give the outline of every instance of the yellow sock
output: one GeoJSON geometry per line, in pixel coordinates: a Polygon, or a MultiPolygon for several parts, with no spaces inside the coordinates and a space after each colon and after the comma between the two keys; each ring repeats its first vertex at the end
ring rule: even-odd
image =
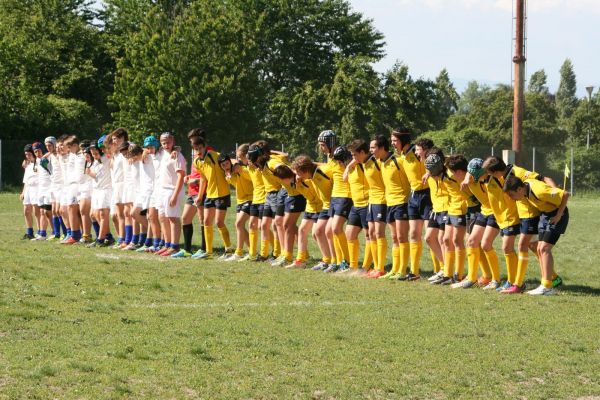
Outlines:
{"type": "MultiPolygon", "coordinates": [[[[273,232],[271,231],[269,231],[269,246],[270,250],[274,252],[274,238],[275,236],[273,232]]],[[[268,254],[267,255],[268,257],[268,254]]]]}
{"type": "Polygon", "coordinates": [[[484,277],[488,279],[491,279],[492,277],[491,269],[486,257],[484,256],[486,255],[481,253],[483,252],[479,247],[479,255],[480,253],[479,261],[479,265],[482,271],[483,278],[484,277]]]}
{"type": "Polygon", "coordinates": [[[377,255],[378,263],[377,267],[382,273],[385,269],[385,267],[387,252],[387,242],[386,238],[380,238],[378,239],[377,240],[377,255]]]}
{"type": "Polygon", "coordinates": [[[468,274],[468,280],[472,282],[477,282],[477,275],[480,258],[480,248],[467,248],[467,252],[468,274]]]}
{"type": "Polygon", "coordinates": [[[552,288],[552,281],[543,279],[542,278],[541,283],[545,288],[552,288]]]}
{"type": "Polygon", "coordinates": [[[463,248],[462,249],[458,248],[457,250],[456,248],[456,259],[455,272],[457,273],[459,281],[460,280],[462,280],[464,276],[464,268],[466,256],[466,250],[467,249],[463,248]]]}
{"type": "Polygon", "coordinates": [[[452,277],[454,272],[455,260],[455,256],[456,252],[454,251],[447,251],[445,252],[444,263],[444,277],[452,277]]]}
{"type": "Polygon", "coordinates": [[[378,256],[378,240],[376,239],[370,241],[371,254],[373,259],[373,266],[375,270],[379,267],[378,256]]]}
{"type": "Polygon", "coordinates": [[[262,240],[261,242],[260,253],[261,257],[266,258],[268,257],[269,253],[270,245],[270,241],[268,240],[262,240]]]}
{"type": "Polygon", "coordinates": [[[339,265],[341,263],[343,256],[343,252],[340,247],[340,244],[337,235],[333,235],[334,250],[334,254],[332,255],[333,261],[334,263],[339,265]]]}
{"type": "Polygon", "coordinates": [[[258,230],[256,229],[250,229],[249,232],[249,253],[250,257],[254,257],[256,256],[257,248],[258,230]]]}
{"type": "Polygon", "coordinates": [[[529,260],[529,252],[519,252],[518,257],[517,270],[514,284],[520,287],[523,283],[525,276],[529,260]]]}
{"type": "Polygon", "coordinates": [[[229,232],[227,227],[225,226],[221,227],[223,228],[218,228],[218,230],[222,239],[222,241],[226,249],[232,248],[231,247],[231,242],[229,232]]]}
{"type": "Polygon", "coordinates": [[[512,253],[506,253],[505,255],[505,259],[507,267],[507,277],[508,281],[512,284],[514,284],[516,278],[517,272],[518,258],[516,253],[514,252],[510,252],[512,253]]]}
{"type": "Polygon", "coordinates": [[[284,251],[284,254],[286,261],[291,263],[293,260],[293,252],[291,251],[284,251]]]}
{"type": "Polygon", "coordinates": [[[365,241],[365,246],[363,262],[362,266],[363,270],[368,270],[373,262],[372,252],[371,247],[371,241],[365,241]]]}
{"type": "Polygon", "coordinates": [[[397,245],[393,245],[392,248],[392,267],[391,272],[394,273],[398,273],[400,269],[400,249],[397,245]]]}
{"type": "Polygon", "coordinates": [[[494,249],[487,251],[484,252],[485,256],[485,257],[490,267],[492,276],[492,279],[498,282],[500,282],[499,260],[496,252],[494,249]]]}
{"type": "Polygon", "coordinates": [[[331,257],[323,257],[322,260],[324,263],[329,264],[331,263],[332,259],[331,257]]]}
{"type": "Polygon", "coordinates": [[[273,255],[276,259],[277,258],[281,255],[281,247],[280,243],[278,239],[274,239],[273,242],[273,255]]]}
{"type": "Polygon", "coordinates": [[[403,276],[407,273],[410,257],[410,244],[407,242],[403,243],[399,243],[399,261],[399,271],[403,276]]]}
{"type": "Polygon", "coordinates": [[[554,270],[552,273],[552,277],[551,279],[553,280],[557,278],[558,276],[558,275],[554,270]]]}
{"type": "Polygon", "coordinates": [[[429,250],[432,261],[433,272],[435,273],[439,272],[440,268],[440,263],[434,251],[430,248],[429,250]]]}
{"type": "Polygon", "coordinates": [[[360,250],[359,246],[359,242],[358,238],[353,240],[348,240],[348,246],[350,258],[349,260],[350,268],[355,269],[359,268],[358,267],[359,255],[360,250]]]}
{"type": "Polygon", "coordinates": [[[418,276],[420,273],[420,261],[422,253],[422,247],[423,245],[421,241],[416,242],[410,242],[410,255],[411,273],[418,276]]]}
{"type": "Polygon", "coordinates": [[[214,236],[214,229],[213,225],[205,225],[204,228],[206,246],[206,250],[207,254],[213,254],[214,236]]]}
{"type": "Polygon", "coordinates": [[[342,259],[348,262],[350,258],[348,242],[346,236],[344,232],[342,232],[335,235],[337,238],[339,243],[340,249],[342,252],[342,259]]]}
{"type": "Polygon", "coordinates": [[[238,247],[237,247],[235,251],[235,254],[239,256],[243,256],[243,249],[238,247]]]}
{"type": "Polygon", "coordinates": [[[302,262],[303,262],[307,261],[308,257],[308,253],[306,252],[302,252],[298,251],[296,260],[302,262]]]}

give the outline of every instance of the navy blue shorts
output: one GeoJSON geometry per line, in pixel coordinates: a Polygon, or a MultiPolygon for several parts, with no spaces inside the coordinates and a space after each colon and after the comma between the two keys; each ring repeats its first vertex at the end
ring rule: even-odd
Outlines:
{"type": "Polygon", "coordinates": [[[236,205],[236,213],[237,213],[243,212],[249,215],[251,215],[250,211],[251,207],[251,201],[247,201],[236,205]]]}
{"type": "Polygon", "coordinates": [[[500,229],[493,214],[489,215],[485,215],[481,213],[479,213],[475,221],[475,225],[482,226],[480,227],[485,227],[489,226],[496,229],[500,229]]]}
{"type": "Polygon", "coordinates": [[[565,208],[564,213],[560,220],[556,224],[552,225],[549,221],[557,212],[557,210],[550,213],[541,213],[540,218],[538,230],[539,230],[538,235],[540,241],[548,243],[553,245],[556,244],[560,237],[560,235],[564,234],[568,225],[569,219],[569,215],[568,208],[565,208]]]}
{"type": "Polygon", "coordinates": [[[408,214],[410,220],[428,220],[431,213],[432,208],[432,204],[430,196],[430,189],[424,189],[419,191],[411,191],[410,199],[408,203],[408,214]]]}
{"type": "Polygon", "coordinates": [[[449,225],[456,227],[466,227],[467,217],[466,215],[447,215],[447,220],[446,224],[449,225]]]}
{"type": "Polygon", "coordinates": [[[315,223],[319,218],[319,214],[321,213],[311,213],[305,212],[303,218],[303,219],[310,220],[314,221],[315,223]]]}
{"type": "Polygon", "coordinates": [[[254,217],[262,218],[264,203],[258,204],[253,204],[253,202],[250,206],[250,214],[253,218],[254,217]]]}
{"type": "Polygon", "coordinates": [[[520,221],[520,233],[526,235],[531,235],[538,234],[538,229],[540,218],[540,216],[533,218],[521,218],[520,221]]]}
{"type": "Polygon", "coordinates": [[[286,196],[284,204],[284,213],[295,213],[304,212],[306,208],[306,200],[301,194],[296,196],[286,196]]]}
{"type": "Polygon", "coordinates": [[[386,222],[387,218],[387,204],[368,204],[367,221],[370,222],[386,222]]]}
{"type": "Polygon", "coordinates": [[[348,225],[355,226],[367,229],[368,228],[367,217],[367,206],[361,207],[355,207],[353,206],[348,217],[348,225]]]}
{"type": "Polygon", "coordinates": [[[217,198],[206,198],[204,201],[204,207],[207,208],[215,208],[219,210],[225,210],[230,207],[231,207],[231,200],[230,195],[229,195],[217,198]]]}
{"type": "Polygon", "coordinates": [[[273,218],[276,216],[282,216],[284,213],[284,203],[280,204],[280,200],[279,191],[274,191],[267,193],[265,202],[263,208],[263,217],[269,218],[273,218]]]}
{"type": "Polygon", "coordinates": [[[347,219],[351,209],[353,205],[352,199],[346,198],[332,197],[330,203],[329,213],[329,217],[341,216],[347,219]]]}
{"type": "Polygon", "coordinates": [[[445,226],[447,222],[447,212],[443,211],[444,212],[433,212],[433,210],[428,221],[427,229],[428,228],[444,230],[445,230],[445,226]]]}
{"type": "Polygon", "coordinates": [[[288,193],[286,189],[282,187],[279,191],[277,195],[277,206],[276,215],[279,216],[283,216],[285,212],[285,203],[288,196],[288,193]]]}
{"type": "Polygon", "coordinates": [[[403,203],[405,204],[401,204],[387,207],[387,214],[386,223],[392,223],[396,221],[408,220],[408,203],[403,203]]]}
{"type": "Polygon", "coordinates": [[[318,219],[321,220],[327,220],[330,218],[329,215],[329,208],[321,210],[318,214],[318,219]]]}
{"type": "Polygon", "coordinates": [[[501,229],[501,236],[516,236],[520,234],[520,225],[514,225],[512,226],[511,226],[501,229]]]}

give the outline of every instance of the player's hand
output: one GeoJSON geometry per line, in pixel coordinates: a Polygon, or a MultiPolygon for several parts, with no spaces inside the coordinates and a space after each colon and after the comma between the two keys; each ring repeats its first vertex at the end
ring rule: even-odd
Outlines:
{"type": "Polygon", "coordinates": [[[471,175],[467,174],[464,179],[461,183],[460,186],[462,191],[465,191],[468,187],[470,183],[471,177],[472,179],[471,175]]]}
{"type": "Polygon", "coordinates": [[[85,171],[86,174],[89,175],[90,175],[91,169],[90,168],[86,168],[85,171]]]}
{"type": "Polygon", "coordinates": [[[172,195],[169,201],[169,205],[170,207],[174,207],[177,203],[177,196],[173,195],[172,195]]]}
{"type": "Polygon", "coordinates": [[[185,176],[183,182],[186,184],[190,183],[190,178],[189,176],[185,176]]]}
{"type": "Polygon", "coordinates": [[[24,200],[24,195],[22,192],[19,197],[21,202],[22,201],[24,200]]]}
{"type": "Polygon", "coordinates": [[[177,159],[178,152],[176,151],[172,151],[171,154],[171,159],[175,160],[176,159],[177,159]]]}
{"type": "Polygon", "coordinates": [[[429,172],[428,172],[424,174],[422,178],[422,182],[423,184],[427,183],[427,181],[430,176],[429,172]]]}
{"type": "Polygon", "coordinates": [[[556,215],[550,218],[549,222],[551,225],[555,225],[559,222],[563,215],[562,213],[557,213],[556,215]]]}

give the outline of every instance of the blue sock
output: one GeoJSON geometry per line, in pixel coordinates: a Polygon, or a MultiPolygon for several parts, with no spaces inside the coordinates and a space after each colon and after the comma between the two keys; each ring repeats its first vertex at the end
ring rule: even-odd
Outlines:
{"type": "Polygon", "coordinates": [[[156,238],[154,239],[153,240],[153,246],[157,248],[158,247],[160,247],[160,242],[161,242],[160,238],[156,238]]]}
{"type": "Polygon", "coordinates": [[[171,243],[167,243],[169,242],[165,243],[164,247],[169,248],[171,247],[171,243]]]}
{"type": "Polygon", "coordinates": [[[60,220],[58,216],[54,216],[52,217],[53,235],[58,238],[60,237],[60,228],[61,230],[60,220]]]}
{"type": "Polygon", "coordinates": [[[129,225],[125,225],[125,243],[128,244],[130,243],[132,238],[133,232],[133,226],[129,225]]]}
{"type": "Polygon", "coordinates": [[[80,230],[76,230],[71,232],[73,239],[79,241],[81,239],[82,235],[80,230]]]}
{"type": "Polygon", "coordinates": [[[139,241],[137,243],[140,245],[144,245],[146,241],[147,237],[147,234],[145,233],[143,233],[139,235],[139,241]]]}
{"type": "Polygon", "coordinates": [[[32,236],[33,236],[33,228],[26,228],[26,234],[32,236]]]}
{"type": "Polygon", "coordinates": [[[105,237],[105,239],[109,240],[113,239],[113,236],[111,232],[108,232],[105,237]]]}
{"type": "Polygon", "coordinates": [[[177,244],[171,244],[171,248],[174,250],[179,251],[180,247],[179,243],[175,243],[177,244]]]}
{"type": "Polygon", "coordinates": [[[45,237],[47,236],[47,234],[46,230],[40,230],[40,236],[45,237]]]}
{"type": "Polygon", "coordinates": [[[131,243],[136,244],[139,242],[139,235],[137,234],[133,234],[132,236],[131,243]]]}
{"type": "Polygon", "coordinates": [[[60,225],[64,234],[69,235],[70,228],[69,230],[64,223],[63,218],[59,216],[58,218],[59,218],[60,225]]]}
{"type": "Polygon", "coordinates": [[[153,238],[147,237],[145,241],[144,240],[144,245],[148,247],[152,246],[153,244],[153,240],[154,242],[153,238]]]}
{"type": "Polygon", "coordinates": [[[100,227],[99,223],[96,221],[92,221],[92,225],[96,236],[97,238],[99,234],[100,227]]]}
{"type": "Polygon", "coordinates": [[[164,239],[161,239],[160,242],[159,246],[164,247],[166,243],[165,243],[164,239]]]}
{"type": "Polygon", "coordinates": [[[122,244],[124,240],[122,237],[119,237],[117,242],[119,243],[117,244],[122,244]]]}
{"type": "Polygon", "coordinates": [[[67,228],[66,232],[67,236],[72,236],[72,230],[69,228],[67,228]]]}

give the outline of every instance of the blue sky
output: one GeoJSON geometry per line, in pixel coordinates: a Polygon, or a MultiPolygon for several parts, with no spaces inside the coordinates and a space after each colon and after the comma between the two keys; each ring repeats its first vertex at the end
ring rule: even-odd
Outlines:
{"type": "MultiPolygon", "coordinates": [[[[442,68],[446,67],[457,88],[462,90],[470,79],[490,84],[511,82],[511,76],[513,47],[512,42],[512,0],[349,0],[355,10],[372,19],[375,27],[385,35],[387,56],[375,66],[381,72],[387,70],[398,60],[407,64],[414,77],[434,78],[442,68]]],[[[600,0],[528,0],[527,45],[527,76],[544,67],[552,92],[559,86],[559,68],[567,57],[572,60],[577,77],[578,96],[586,96],[585,86],[600,86],[600,30],[597,25],[600,18],[600,0]]]]}

